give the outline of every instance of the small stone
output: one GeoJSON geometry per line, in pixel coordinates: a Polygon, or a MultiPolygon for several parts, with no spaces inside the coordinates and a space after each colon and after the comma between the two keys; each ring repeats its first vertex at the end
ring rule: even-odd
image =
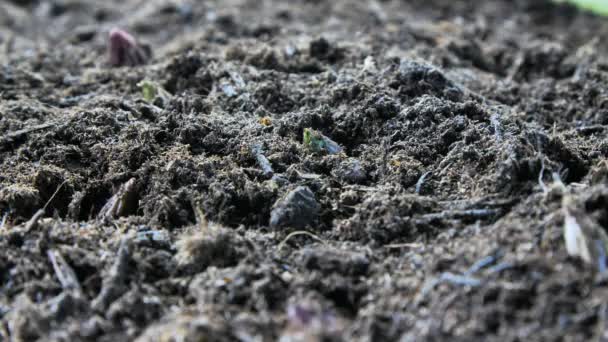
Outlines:
{"type": "Polygon", "coordinates": [[[297,228],[303,228],[315,222],[319,215],[320,207],[316,200],[312,191],[307,187],[303,186],[299,186],[277,201],[274,205],[271,213],[270,226],[274,228],[291,226],[297,228]]]}

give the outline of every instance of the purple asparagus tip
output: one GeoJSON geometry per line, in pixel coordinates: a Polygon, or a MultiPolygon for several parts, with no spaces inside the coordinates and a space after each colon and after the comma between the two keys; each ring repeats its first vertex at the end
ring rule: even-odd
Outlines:
{"type": "Polygon", "coordinates": [[[135,66],[144,64],[151,58],[151,52],[148,46],[140,45],[134,37],[125,31],[114,27],[109,34],[109,63],[113,66],[135,66]]]}

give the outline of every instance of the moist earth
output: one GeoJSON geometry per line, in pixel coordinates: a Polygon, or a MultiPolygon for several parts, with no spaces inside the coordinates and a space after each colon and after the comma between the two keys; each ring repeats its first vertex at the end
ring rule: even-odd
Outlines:
{"type": "Polygon", "coordinates": [[[595,266],[568,255],[563,239],[564,196],[602,229],[608,228],[608,103],[607,20],[550,1],[381,0],[147,1],[17,0],[0,2],[0,341],[320,341],[550,340],[582,341],[607,339],[608,283],[595,266]],[[153,57],[144,65],[113,67],[108,63],[108,34],[118,26],[149,47],[153,57]],[[154,90],[155,98],[143,93],[142,81],[154,90]]]}

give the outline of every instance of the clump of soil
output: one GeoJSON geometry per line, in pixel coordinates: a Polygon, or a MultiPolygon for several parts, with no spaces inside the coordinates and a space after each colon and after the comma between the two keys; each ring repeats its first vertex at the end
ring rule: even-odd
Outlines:
{"type": "Polygon", "coordinates": [[[597,267],[567,255],[563,238],[563,197],[600,229],[608,229],[607,104],[606,20],[551,1],[382,0],[206,1],[141,2],[133,1],[30,0],[0,2],[0,236],[0,340],[28,341],[304,340],[589,340],[606,338],[607,283],[597,267]],[[109,60],[110,31],[120,53],[109,60]]]}

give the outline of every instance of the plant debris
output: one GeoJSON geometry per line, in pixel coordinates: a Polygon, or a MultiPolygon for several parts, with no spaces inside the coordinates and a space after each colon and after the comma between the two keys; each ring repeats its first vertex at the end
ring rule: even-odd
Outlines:
{"type": "Polygon", "coordinates": [[[99,218],[107,220],[129,215],[137,210],[138,203],[138,196],[136,186],[136,178],[132,178],[120,186],[117,191],[107,202],[101,209],[98,215],[99,218]]]}

